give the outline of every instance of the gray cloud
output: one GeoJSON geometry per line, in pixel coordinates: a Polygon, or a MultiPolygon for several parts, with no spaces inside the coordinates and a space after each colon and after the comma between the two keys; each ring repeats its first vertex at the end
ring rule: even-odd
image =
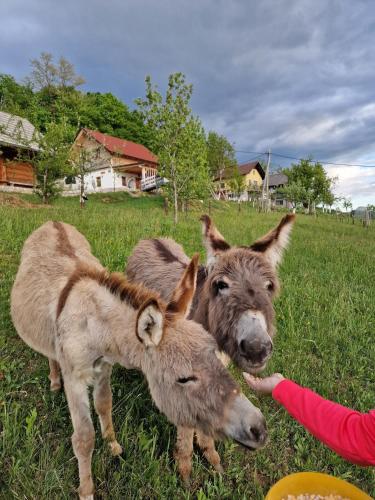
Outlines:
{"type": "MultiPolygon", "coordinates": [[[[29,72],[29,60],[43,51],[66,56],[86,78],[88,90],[111,91],[129,103],[144,93],[144,76],[149,73],[162,88],[169,73],[182,70],[195,87],[193,102],[194,111],[200,115],[206,127],[216,129],[235,142],[237,149],[248,151],[263,151],[269,147],[280,153],[298,157],[310,154],[317,158],[358,163],[375,163],[375,4],[370,0],[290,0],[236,1],[210,0],[187,2],[180,0],[107,0],[90,0],[55,2],[48,0],[2,0],[2,29],[0,33],[0,70],[21,78],[29,72]]],[[[359,188],[348,177],[344,168],[339,168],[340,188],[358,200],[375,200],[375,169],[355,172],[364,180],[359,188]]]]}

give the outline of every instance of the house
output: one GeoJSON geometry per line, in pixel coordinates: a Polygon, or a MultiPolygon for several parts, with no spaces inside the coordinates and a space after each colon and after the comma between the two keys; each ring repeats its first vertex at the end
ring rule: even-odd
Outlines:
{"type": "Polygon", "coordinates": [[[364,220],[367,216],[370,219],[375,219],[375,211],[372,210],[367,207],[363,206],[360,206],[350,212],[352,217],[364,220]]]}
{"type": "Polygon", "coordinates": [[[276,173],[269,175],[269,191],[271,196],[272,204],[273,206],[289,208],[289,203],[285,197],[280,191],[281,188],[285,187],[288,182],[288,178],[285,174],[281,173],[276,173]]]}
{"type": "MultiPolygon", "coordinates": [[[[157,175],[158,159],[145,146],[96,131],[85,128],[80,130],[73,143],[72,150],[78,151],[82,147],[90,154],[90,167],[84,177],[85,193],[96,192],[105,192],[117,190],[138,191],[136,190],[148,191],[156,188],[159,184],[157,175]]],[[[66,177],[64,191],[78,192],[80,188],[79,183],[74,177],[66,177]]]]}
{"type": "Polygon", "coordinates": [[[7,190],[16,188],[33,188],[35,181],[34,171],[31,163],[19,158],[25,156],[31,157],[38,152],[39,148],[35,139],[36,135],[35,127],[26,119],[21,117],[0,111],[0,189],[7,190]]]}
{"type": "MultiPolygon", "coordinates": [[[[255,195],[261,191],[263,180],[265,177],[265,173],[260,163],[255,161],[242,164],[237,167],[240,174],[244,179],[244,183],[245,187],[244,191],[240,197],[240,201],[248,201],[255,195]]],[[[231,182],[230,182],[233,176],[233,169],[226,169],[218,174],[214,180],[215,184],[215,198],[218,199],[232,200],[237,199],[237,196],[232,193],[231,182]]]]}

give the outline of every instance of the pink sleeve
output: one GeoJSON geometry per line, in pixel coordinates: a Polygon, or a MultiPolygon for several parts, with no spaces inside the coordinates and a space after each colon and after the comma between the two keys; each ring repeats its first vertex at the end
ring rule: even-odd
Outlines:
{"type": "Polygon", "coordinates": [[[273,398],[284,406],[289,413],[313,435],[344,458],[359,465],[375,465],[375,409],[367,414],[363,414],[327,400],[312,391],[286,379],[279,383],[273,391],[273,398]]]}

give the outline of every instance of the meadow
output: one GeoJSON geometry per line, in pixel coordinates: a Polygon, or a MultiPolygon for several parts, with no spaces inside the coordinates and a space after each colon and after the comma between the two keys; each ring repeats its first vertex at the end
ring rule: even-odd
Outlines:
{"type": "MultiPolygon", "coordinates": [[[[198,216],[207,208],[197,206],[182,218],[177,227],[173,227],[172,214],[164,215],[162,200],[158,197],[132,198],[122,193],[91,196],[84,210],[80,209],[76,198],[60,199],[49,207],[33,207],[34,198],[24,197],[0,205],[0,499],[73,499],[78,480],[77,466],[71,445],[71,424],[64,393],[50,393],[47,360],[27,347],[18,337],[12,325],[9,308],[10,290],[16,273],[23,242],[32,231],[48,220],[61,220],[75,225],[89,240],[94,253],[110,271],[121,271],[138,239],[157,236],[171,236],[182,244],[189,255],[198,250],[205,259],[198,216]]],[[[368,229],[327,216],[314,217],[298,215],[291,242],[280,269],[282,292],[276,303],[277,331],[274,354],[266,373],[277,371],[315,390],[325,397],[361,411],[367,411],[375,406],[375,223],[368,229]]],[[[263,450],[247,454],[229,441],[217,446],[226,471],[220,476],[212,470],[199,453],[195,453],[191,489],[185,489],[178,477],[172,455],[176,431],[158,411],[151,401],[144,378],[140,373],[116,367],[112,379],[114,402],[114,421],[119,442],[123,445],[124,453],[120,458],[112,458],[101,438],[96,415],[94,420],[97,431],[93,467],[97,499],[262,499],[273,483],[288,473],[311,470],[329,473],[350,481],[375,497],[375,468],[364,468],[349,464],[319,443],[269,398],[257,397],[244,387],[245,394],[262,409],[268,423],[269,441],[263,450]]],[[[244,204],[239,214],[235,205],[216,203],[211,216],[229,243],[247,245],[276,225],[281,213],[260,214],[244,204]]],[[[232,368],[234,375],[242,385],[240,372],[232,368]]]]}

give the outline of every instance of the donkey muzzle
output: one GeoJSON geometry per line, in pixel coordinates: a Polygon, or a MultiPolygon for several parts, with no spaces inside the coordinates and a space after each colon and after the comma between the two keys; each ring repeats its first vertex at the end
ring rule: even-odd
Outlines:
{"type": "Polygon", "coordinates": [[[250,450],[255,450],[264,446],[267,438],[266,422],[260,410],[253,405],[242,393],[236,397],[230,410],[228,413],[227,423],[224,429],[225,434],[242,446],[250,450]]]}
{"type": "Polygon", "coordinates": [[[273,348],[273,344],[271,338],[268,333],[265,319],[262,313],[258,311],[247,311],[241,315],[238,322],[237,329],[237,335],[238,353],[242,362],[239,363],[243,368],[251,370],[251,369],[260,371],[263,367],[271,355],[273,348]]]}

